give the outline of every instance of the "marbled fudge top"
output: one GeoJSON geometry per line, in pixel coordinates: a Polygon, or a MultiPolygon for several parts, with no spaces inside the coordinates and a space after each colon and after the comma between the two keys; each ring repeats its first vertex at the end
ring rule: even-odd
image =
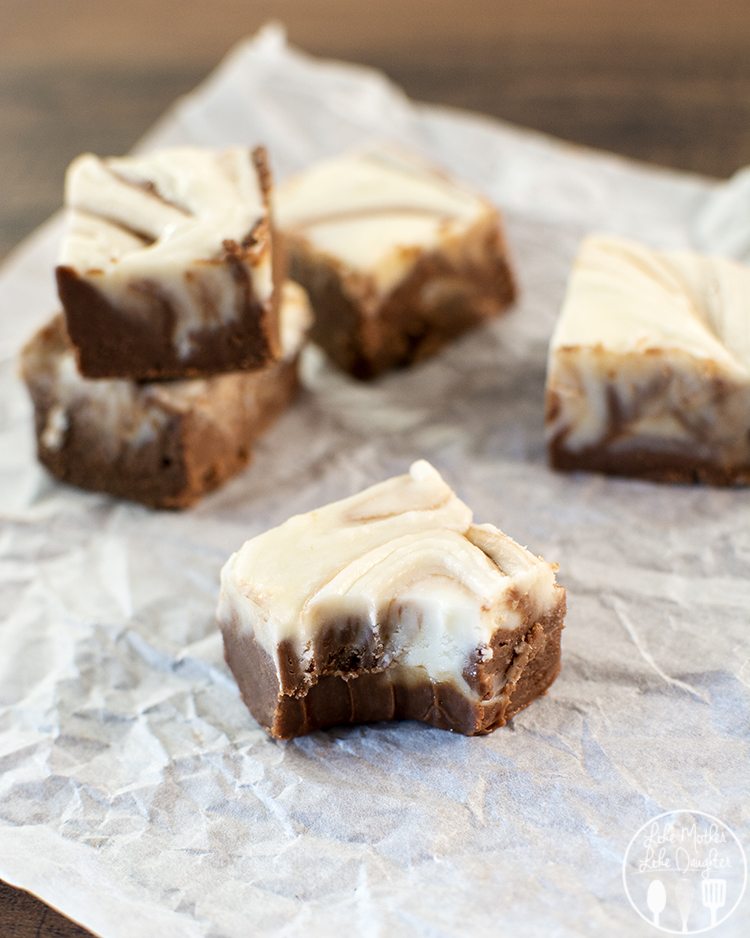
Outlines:
{"type": "Polygon", "coordinates": [[[551,343],[552,356],[558,349],[579,347],[596,348],[615,354],[642,353],[651,350],[684,352],[697,358],[712,360],[730,373],[750,376],[750,268],[726,259],[703,256],[686,251],[657,251],[622,238],[594,235],[584,241],[573,269],[565,301],[551,343]]]}
{"type": "Polygon", "coordinates": [[[316,251],[351,271],[369,275],[381,291],[386,292],[402,279],[422,252],[449,249],[454,239],[464,237],[473,226],[482,221],[496,224],[497,211],[486,199],[459,184],[418,157],[383,148],[353,152],[322,162],[286,182],[278,189],[276,209],[279,226],[293,235],[303,238],[316,251]]]}
{"type": "Polygon", "coordinates": [[[282,525],[250,539],[223,568],[219,619],[252,631],[256,640],[273,657],[281,641],[292,640],[303,666],[317,632],[354,620],[366,624],[390,644],[384,657],[405,666],[425,668],[434,679],[448,678],[461,685],[463,669],[474,652],[491,656],[490,641],[498,629],[515,630],[529,613],[540,616],[557,602],[554,567],[526,550],[493,526],[473,524],[472,510],[461,501],[431,465],[419,460],[408,473],[377,484],[356,495],[289,519],[282,525]]]}
{"type": "Polygon", "coordinates": [[[221,150],[184,147],[113,159],[84,154],[72,162],[66,175],[65,198],[68,220],[59,256],[58,267],[71,269],[95,286],[113,306],[138,311],[139,291],[160,293],[176,312],[175,341],[185,355],[190,349],[190,332],[206,323],[207,312],[213,322],[227,322],[237,317],[238,301],[237,271],[224,260],[226,242],[245,245],[246,264],[254,297],[262,304],[269,302],[273,288],[271,234],[268,206],[268,181],[251,150],[238,147],[221,150]]]}

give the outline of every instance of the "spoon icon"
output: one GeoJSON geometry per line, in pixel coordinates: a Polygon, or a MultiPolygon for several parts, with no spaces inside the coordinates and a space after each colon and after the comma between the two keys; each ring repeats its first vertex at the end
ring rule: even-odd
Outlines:
{"type": "Polygon", "coordinates": [[[648,908],[652,915],[653,924],[658,928],[660,916],[666,905],[666,891],[663,882],[659,879],[653,879],[649,885],[646,899],[648,908]]]}

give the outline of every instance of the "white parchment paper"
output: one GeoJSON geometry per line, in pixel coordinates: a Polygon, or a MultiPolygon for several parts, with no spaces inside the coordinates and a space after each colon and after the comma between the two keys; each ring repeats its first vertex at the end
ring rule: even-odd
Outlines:
{"type": "MultiPolygon", "coordinates": [[[[512,315],[462,341],[428,364],[369,386],[353,384],[310,354],[305,364],[307,393],[265,438],[249,471],[187,514],[160,513],[57,485],[34,462],[30,406],[14,371],[18,344],[56,309],[51,275],[60,221],[50,222],[6,263],[0,283],[0,877],[30,890],[102,935],[132,938],[282,934],[575,936],[653,934],[627,903],[621,879],[621,859],[631,837],[648,818],[673,808],[695,808],[722,818],[747,846],[750,834],[750,493],[554,474],[545,466],[542,413],[546,347],[579,239],[592,228],[624,233],[661,246],[694,245],[750,258],[750,180],[746,175],[725,186],[573,148],[481,117],[414,105],[380,75],[354,66],[319,62],[287,47],[279,29],[269,29],[237,48],[203,86],[175,106],[143,145],[267,143],[278,177],[366,138],[384,138],[415,146],[491,196],[504,210],[523,295],[512,315]],[[220,565],[246,538],[285,518],[405,469],[418,456],[432,460],[477,513],[560,565],[560,579],[570,592],[562,674],[549,694],[491,737],[467,739],[412,723],[346,728],[285,743],[270,742],[245,710],[224,661],[213,618],[220,565]]],[[[719,934],[747,935],[748,896],[719,934]]]]}

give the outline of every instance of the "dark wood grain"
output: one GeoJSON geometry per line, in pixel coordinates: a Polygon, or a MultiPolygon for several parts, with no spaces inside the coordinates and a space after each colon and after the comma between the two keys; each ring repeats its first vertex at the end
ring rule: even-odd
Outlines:
{"type": "Polygon", "coordinates": [[[174,97],[194,87],[232,43],[273,16],[286,20],[292,40],[316,53],[361,61],[385,70],[415,98],[471,108],[582,143],[701,173],[726,176],[750,160],[750,22],[744,0],[713,5],[702,0],[565,0],[477,0],[470,2],[379,0],[364,5],[354,0],[300,0],[210,3],[205,0],[130,0],[125,4],[108,0],[0,0],[0,256],[59,205],[64,168],[82,150],[116,153],[127,150],[174,97]]]}
{"type": "Polygon", "coordinates": [[[70,921],[26,892],[14,889],[0,880],[0,937],[5,938],[90,938],[91,933],[70,921]]]}
{"type": "MultiPolygon", "coordinates": [[[[414,98],[474,109],[571,140],[684,169],[723,176],[750,162],[750,22],[746,0],[626,0],[369,0],[127,0],[0,0],[0,257],[59,205],[66,164],[83,149],[116,154],[127,150],[175,97],[189,90],[208,73],[228,47],[272,17],[286,22],[291,40],[317,54],[359,61],[384,70],[414,98]]],[[[0,884],[0,937],[17,938],[88,935],[30,896],[0,884]]]]}

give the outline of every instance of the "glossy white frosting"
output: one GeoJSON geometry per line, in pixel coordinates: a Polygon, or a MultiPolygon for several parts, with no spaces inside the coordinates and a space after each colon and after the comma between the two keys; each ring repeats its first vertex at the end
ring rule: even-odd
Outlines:
{"type": "Polygon", "coordinates": [[[278,188],[276,210],[279,226],[293,235],[303,238],[312,249],[342,265],[349,271],[369,276],[380,291],[385,292],[392,288],[406,275],[422,252],[450,248],[479,222],[497,224],[496,211],[485,199],[465,188],[416,157],[388,149],[374,149],[349,153],[316,165],[278,188]]]}
{"type": "Polygon", "coordinates": [[[492,657],[489,642],[498,628],[515,629],[522,621],[517,599],[524,597],[532,614],[541,615],[557,603],[554,569],[491,525],[474,525],[472,513],[428,462],[414,462],[408,474],[387,480],[356,495],[289,519],[283,524],[246,542],[224,565],[218,617],[223,628],[248,630],[275,661],[279,642],[291,639],[304,665],[311,655],[311,641],[319,631],[334,627],[350,616],[366,624],[376,637],[383,622],[390,626],[386,662],[424,670],[433,681],[450,680],[464,686],[462,673],[473,653],[492,657]]]}
{"type": "MultiPolygon", "coordinates": [[[[139,305],[137,284],[152,284],[171,301],[177,313],[174,343],[184,356],[191,350],[191,332],[206,324],[206,297],[210,298],[211,320],[225,322],[236,318],[241,300],[237,284],[226,264],[219,262],[225,240],[239,243],[267,216],[258,176],[249,149],[236,147],[220,151],[184,147],[138,156],[102,159],[88,153],[77,158],[67,170],[65,198],[69,218],[59,257],[59,265],[72,268],[105,295],[110,302],[132,315],[147,314],[139,305]]],[[[256,297],[263,303],[272,296],[271,246],[267,233],[252,250],[251,262],[247,266],[256,297]]]]}
{"type": "Polygon", "coordinates": [[[570,450],[582,449],[603,439],[610,430],[609,394],[616,393],[624,418],[622,433],[640,447],[644,441],[690,441],[697,438],[690,419],[698,414],[714,425],[702,440],[726,446],[750,427],[750,414],[745,389],[750,388],[750,269],[729,260],[683,252],[654,251],[627,239],[592,235],[583,244],[573,269],[563,307],[550,346],[547,387],[557,395],[559,408],[547,427],[550,437],[566,431],[565,445],[570,450]],[[724,379],[728,392],[720,401],[707,379],[724,379]],[[628,423],[631,406],[635,414],[628,423]]]}

